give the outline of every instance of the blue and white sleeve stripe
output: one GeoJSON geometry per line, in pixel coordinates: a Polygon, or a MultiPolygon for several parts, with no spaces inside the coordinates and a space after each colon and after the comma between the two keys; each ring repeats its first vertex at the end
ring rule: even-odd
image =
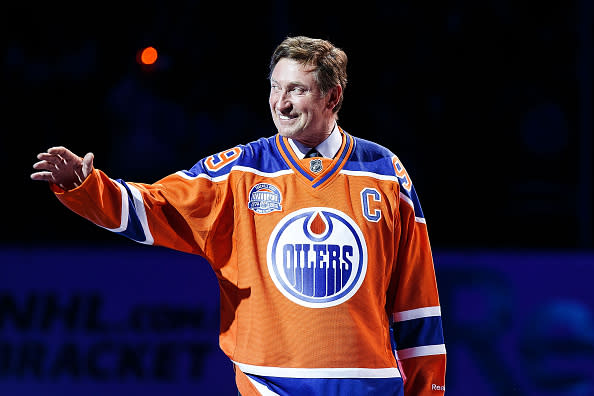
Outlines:
{"type": "Polygon", "coordinates": [[[446,354],[442,326],[441,311],[439,306],[434,306],[393,313],[391,329],[394,343],[394,353],[398,359],[404,359],[421,356],[446,354]]]}
{"type": "Polygon", "coordinates": [[[122,201],[121,216],[121,222],[119,227],[113,228],[102,227],[111,231],[129,238],[137,242],[150,245],[155,242],[148,226],[147,214],[146,213],[142,196],[138,189],[126,183],[122,179],[115,180],[121,192],[122,201]]]}

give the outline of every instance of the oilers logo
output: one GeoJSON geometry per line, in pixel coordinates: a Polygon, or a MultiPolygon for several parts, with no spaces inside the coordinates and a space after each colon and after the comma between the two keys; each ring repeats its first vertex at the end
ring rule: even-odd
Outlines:
{"type": "Polygon", "coordinates": [[[276,211],[281,211],[281,205],[282,197],[278,188],[272,184],[266,183],[260,183],[253,186],[250,191],[249,196],[248,208],[259,214],[267,214],[276,211]]]}
{"type": "Polygon", "coordinates": [[[367,247],[361,231],[356,223],[347,215],[335,209],[320,207],[300,209],[288,215],[279,222],[273,231],[268,242],[267,253],[268,269],[271,277],[279,291],[290,300],[300,305],[311,308],[325,308],[341,304],[351,298],[357,291],[364,280],[367,268],[367,247]]]}

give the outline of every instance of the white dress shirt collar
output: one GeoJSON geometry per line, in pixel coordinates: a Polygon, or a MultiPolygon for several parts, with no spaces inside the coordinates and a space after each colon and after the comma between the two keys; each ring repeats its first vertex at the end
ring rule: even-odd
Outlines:
{"type": "MultiPolygon", "coordinates": [[[[339,129],[336,123],[332,132],[325,140],[315,147],[318,152],[325,158],[332,158],[336,155],[340,148],[342,144],[342,137],[339,129]]],[[[293,150],[299,159],[303,159],[307,153],[311,148],[306,146],[299,142],[289,138],[288,140],[293,150]]]]}

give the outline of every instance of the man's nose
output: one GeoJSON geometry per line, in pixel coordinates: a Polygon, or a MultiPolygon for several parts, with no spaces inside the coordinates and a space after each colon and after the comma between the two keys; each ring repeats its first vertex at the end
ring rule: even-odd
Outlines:
{"type": "Polygon", "coordinates": [[[282,91],[279,95],[275,106],[277,110],[281,111],[289,109],[292,107],[292,104],[289,97],[286,92],[287,91],[282,91]]]}

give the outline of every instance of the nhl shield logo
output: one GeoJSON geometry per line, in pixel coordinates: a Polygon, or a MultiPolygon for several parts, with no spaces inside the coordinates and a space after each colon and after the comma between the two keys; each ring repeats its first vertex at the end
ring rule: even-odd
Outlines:
{"type": "Polygon", "coordinates": [[[277,187],[268,183],[260,183],[253,186],[250,191],[249,196],[248,208],[259,214],[267,214],[276,211],[281,211],[282,209],[281,203],[282,199],[281,193],[277,187]]]}
{"type": "Polygon", "coordinates": [[[368,257],[366,243],[360,228],[351,218],[336,209],[319,207],[300,209],[288,215],[279,222],[271,234],[267,249],[267,259],[269,273],[275,285],[284,296],[296,304],[311,308],[324,308],[339,305],[350,299],[359,289],[366,275],[368,257]]]}
{"type": "Polygon", "coordinates": [[[319,173],[323,168],[322,161],[319,159],[316,158],[310,161],[310,170],[315,173],[319,173]]]}

